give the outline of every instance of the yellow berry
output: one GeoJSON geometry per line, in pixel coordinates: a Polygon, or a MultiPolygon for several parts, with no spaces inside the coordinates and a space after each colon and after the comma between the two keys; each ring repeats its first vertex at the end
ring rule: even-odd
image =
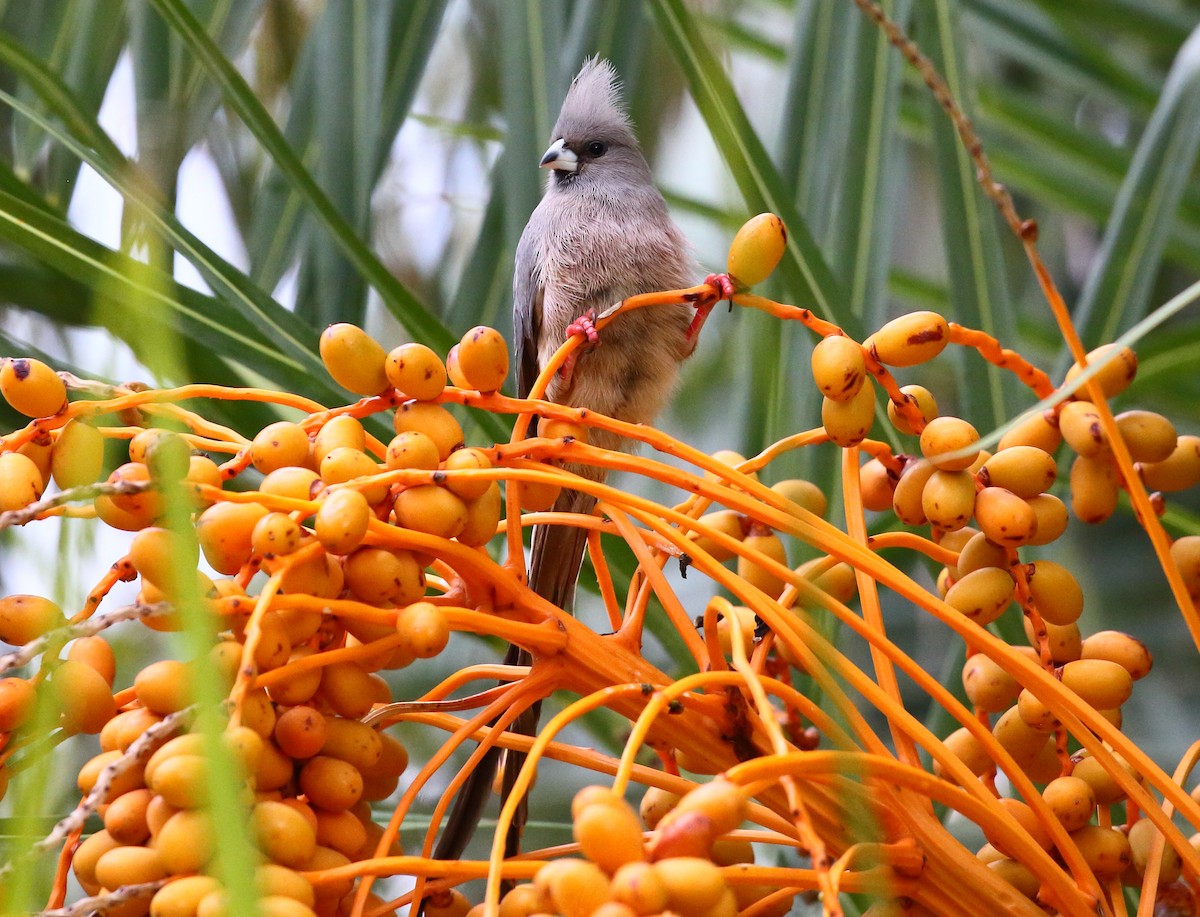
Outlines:
{"type": "Polygon", "coordinates": [[[918,311],[898,317],[887,323],[866,341],[865,345],[882,364],[904,367],[925,363],[937,356],[949,342],[950,330],[947,322],[940,314],[929,311],[918,311]]]}
{"type": "Polygon", "coordinates": [[[196,522],[196,535],[207,562],[219,573],[230,576],[236,574],[250,559],[253,553],[252,536],[255,524],[269,511],[259,503],[244,503],[220,502],[206,509],[196,522]]]}
{"type": "Polygon", "coordinates": [[[924,488],[936,469],[934,465],[926,459],[906,462],[894,489],[892,497],[892,507],[898,519],[906,525],[913,526],[925,524],[928,520],[924,513],[923,496],[924,488]]]}
{"type": "MultiPolygon", "coordinates": [[[[1131,348],[1114,344],[1106,344],[1093,350],[1087,354],[1089,367],[1098,361],[1107,360],[1106,364],[1094,377],[1106,397],[1111,398],[1125,390],[1133,380],[1137,372],[1138,362],[1136,355],[1131,348]]],[[[1080,385],[1070,386],[1083,370],[1077,362],[1067,371],[1063,388],[1072,392],[1086,395],[1086,389],[1080,385]]]]}
{"type": "Polygon", "coordinates": [[[1070,493],[1072,510],[1079,520],[1088,524],[1098,524],[1107,520],[1116,509],[1119,491],[1119,482],[1116,468],[1110,456],[1092,457],[1080,455],[1073,461],[1070,472],[1070,493]]]}
{"type": "Polygon", "coordinates": [[[815,383],[824,396],[833,401],[842,402],[851,399],[858,393],[867,377],[864,355],[861,345],[846,336],[838,334],[825,337],[814,346],[811,357],[811,367],[815,383]]]}
{"type": "Polygon", "coordinates": [[[852,397],[844,401],[835,401],[827,397],[822,400],[822,423],[831,440],[840,447],[847,448],[858,444],[868,435],[874,422],[875,388],[872,382],[867,379],[852,397]]]}
{"type": "MultiPolygon", "coordinates": [[[[738,576],[771,598],[778,598],[786,585],[785,581],[773,572],[769,571],[755,561],[739,554],[737,568],[738,576]]],[[[760,533],[752,532],[743,539],[746,547],[763,554],[768,558],[786,567],[788,566],[785,548],[781,539],[772,532],[760,533]]]]}
{"type": "Polygon", "coordinates": [[[362,329],[355,325],[347,323],[337,323],[327,327],[321,336],[319,347],[322,359],[328,372],[338,384],[355,394],[365,396],[376,395],[388,387],[388,378],[384,369],[386,355],[382,347],[362,329]]]}
{"type": "MultiPolygon", "coordinates": [[[[938,406],[935,398],[929,390],[922,386],[913,384],[901,387],[900,391],[909,405],[914,406],[926,425],[938,415],[938,406]]],[[[894,401],[889,400],[887,407],[887,413],[890,421],[900,432],[914,436],[918,431],[914,429],[908,419],[894,401]]]]}
{"type": "Polygon", "coordinates": [[[995,661],[982,653],[975,653],[965,662],[962,672],[962,681],[967,697],[975,707],[987,712],[1000,712],[1008,708],[1016,699],[1020,691],[1020,686],[1016,679],[999,666],[995,661]]]}
{"type": "Polygon", "coordinates": [[[96,482],[101,474],[104,458],[104,437],[96,427],[81,421],[71,420],[63,427],[55,440],[51,457],[51,473],[61,489],[67,489],[96,482]]]}
{"type": "Polygon", "coordinates": [[[1178,491],[1188,489],[1200,482],[1200,437],[1192,435],[1183,435],[1178,437],[1175,448],[1167,459],[1157,462],[1141,464],[1139,468],[1143,481],[1148,489],[1160,491],[1178,491]]]}
{"type": "Polygon", "coordinates": [[[315,827],[296,809],[281,802],[266,800],[256,803],[251,816],[251,822],[259,848],[265,857],[281,865],[298,868],[308,865],[316,848],[315,827]]]}
{"type": "Polygon", "coordinates": [[[1074,775],[1058,777],[1048,783],[1042,792],[1043,798],[1056,817],[1068,832],[1075,831],[1088,824],[1096,806],[1095,794],[1087,782],[1074,775]]]}
{"type": "Polygon", "coordinates": [[[818,516],[824,516],[827,509],[827,499],[823,491],[815,484],[809,481],[800,479],[786,479],[771,486],[771,490],[811,513],[818,516]]]}
{"type": "Polygon", "coordinates": [[[772,213],[762,213],[750,219],[740,228],[730,246],[727,265],[728,272],[739,286],[751,287],[763,282],[774,270],[781,259],[787,245],[787,231],[781,219],[772,213]]]}
{"type": "Polygon", "coordinates": [[[607,802],[594,802],[583,807],[573,821],[573,834],[585,856],[608,873],[612,874],[625,864],[644,860],[642,826],[636,813],[624,800],[615,797],[607,802]]]}
{"type": "Polygon", "coordinates": [[[1132,694],[1132,679],[1128,671],[1118,663],[1102,659],[1078,659],[1067,663],[1062,667],[1061,680],[1063,685],[1078,694],[1083,700],[1096,709],[1105,710],[1120,707],[1132,694]]]}
{"type": "Polygon", "coordinates": [[[431,658],[439,654],[447,645],[450,634],[450,628],[445,616],[437,606],[427,601],[419,601],[408,605],[397,613],[396,627],[403,639],[405,645],[416,658],[431,658]]]}
{"type": "Polygon", "coordinates": [[[387,468],[393,470],[409,469],[428,470],[436,470],[440,461],[438,447],[431,438],[424,433],[416,431],[407,431],[396,434],[388,445],[385,460],[387,468]]]}
{"type": "Polygon", "coordinates": [[[1084,601],[1083,593],[1075,577],[1063,565],[1047,560],[1038,560],[1027,566],[1027,573],[1030,590],[1035,604],[1043,619],[1049,623],[1061,626],[1076,621],[1082,613],[1084,601]]]}
{"type": "Polygon", "coordinates": [[[1087,825],[1070,834],[1072,841],[1093,873],[1101,880],[1116,878],[1132,865],[1132,854],[1128,838],[1117,829],[1092,825],[1087,825]]]}
{"type": "Polygon", "coordinates": [[[1053,456],[1034,446],[1018,445],[999,451],[984,463],[979,473],[981,484],[1002,487],[1025,499],[1030,499],[1046,491],[1055,481],[1057,474],[1057,466],[1053,456]]]}
{"type": "Polygon", "coordinates": [[[1158,882],[1164,884],[1175,882],[1180,876],[1182,871],[1179,854],[1168,843],[1162,844],[1162,834],[1149,818],[1143,817],[1133,824],[1129,830],[1128,837],[1134,870],[1139,875],[1143,875],[1151,861],[1153,848],[1156,842],[1163,845],[1157,859],[1159,867],[1158,882]]]}
{"type": "Polygon", "coordinates": [[[347,557],[344,566],[346,586],[365,603],[379,605],[389,602],[408,604],[423,596],[425,589],[424,573],[411,552],[374,547],[361,547],[347,557]]]}
{"type": "Polygon", "coordinates": [[[975,516],[979,529],[994,543],[1007,546],[1017,546],[1026,544],[1036,536],[1037,515],[1026,501],[1006,489],[998,487],[985,487],[976,494],[975,516]]]}
{"type": "Polygon", "coordinates": [[[963,576],[947,591],[946,602],[965,616],[983,626],[995,621],[1007,608],[1013,597],[1015,583],[1008,571],[995,567],[986,567],[963,576]]]}
{"type": "Polygon", "coordinates": [[[102,675],[86,664],[69,660],[61,663],[54,671],[49,680],[51,693],[63,715],[63,725],[67,733],[98,734],[104,726],[116,713],[111,687],[102,675]]]}
{"type": "Polygon", "coordinates": [[[1088,401],[1072,401],[1063,405],[1059,418],[1059,428],[1068,445],[1079,455],[1093,457],[1105,456],[1111,453],[1111,448],[1100,422],[1100,416],[1094,404],[1088,401]]]}
{"type": "Polygon", "coordinates": [[[278,469],[268,474],[261,483],[259,489],[260,493],[300,500],[315,500],[326,487],[315,470],[305,467],[292,466],[278,469]]]}
{"type": "Polygon", "coordinates": [[[1138,680],[1150,672],[1153,660],[1150,651],[1142,642],[1128,634],[1112,630],[1107,630],[1092,634],[1083,641],[1080,659],[1106,659],[1122,665],[1134,680],[1138,680]]]}
{"type": "Polygon", "coordinates": [[[503,505],[503,497],[498,482],[492,480],[489,484],[488,489],[479,497],[466,503],[466,523],[456,537],[458,541],[469,546],[478,547],[485,544],[495,536],[501,517],[503,505]]]}
{"type": "Polygon", "coordinates": [[[1178,439],[1175,427],[1170,420],[1160,414],[1144,410],[1131,410],[1116,415],[1115,420],[1119,432],[1135,462],[1157,462],[1166,460],[1174,450],[1178,439]]]}
{"type": "Polygon", "coordinates": [[[251,542],[254,553],[264,556],[278,556],[290,554],[299,547],[304,533],[302,527],[286,513],[278,512],[270,512],[256,523],[251,535],[251,542]]]}
{"type": "Polygon", "coordinates": [[[1056,496],[1049,494],[1039,494],[1026,500],[1036,517],[1037,521],[1035,534],[1027,543],[1031,545],[1046,545],[1056,540],[1065,532],[1069,520],[1066,505],[1056,496]]]}
{"type": "Polygon", "coordinates": [[[978,433],[970,423],[957,417],[941,416],[932,419],[925,427],[920,436],[921,453],[936,467],[945,471],[959,471],[969,469],[979,454],[978,443],[978,433]]]}
{"type": "Polygon", "coordinates": [[[976,492],[974,475],[966,471],[947,471],[937,470],[930,476],[922,491],[922,510],[929,522],[939,529],[950,531],[962,528],[970,519],[974,510],[976,492]]]}
{"type": "Polygon", "coordinates": [[[362,423],[356,418],[348,414],[339,414],[327,420],[313,436],[310,454],[314,467],[318,467],[327,455],[335,449],[344,447],[362,451],[366,450],[366,436],[362,423]]]}
{"type": "Polygon", "coordinates": [[[1057,424],[1057,416],[1050,420],[1043,412],[1030,412],[1019,419],[1000,439],[997,454],[1017,445],[1032,446],[1052,455],[1062,442],[1062,436],[1057,424]]]}

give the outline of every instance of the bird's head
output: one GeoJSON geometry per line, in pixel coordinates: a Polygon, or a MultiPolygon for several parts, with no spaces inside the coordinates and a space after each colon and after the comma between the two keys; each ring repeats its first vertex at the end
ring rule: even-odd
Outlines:
{"type": "Polygon", "coordinates": [[[616,72],[608,61],[590,58],[572,81],[553,131],[553,141],[541,159],[540,165],[553,171],[553,186],[562,187],[603,184],[632,179],[648,179],[649,172],[623,104],[616,72]]]}

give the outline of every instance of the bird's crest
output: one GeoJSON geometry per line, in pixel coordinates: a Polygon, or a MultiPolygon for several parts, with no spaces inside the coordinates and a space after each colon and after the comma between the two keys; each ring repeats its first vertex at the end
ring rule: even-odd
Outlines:
{"type": "Polygon", "coordinates": [[[587,59],[573,80],[564,100],[558,121],[555,126],[555,137],[567,137],[579,133],[580,129],[586,132],[599,126],[628,131],[632,130],[621,94],[621,84],[616,70],[609,61],[596,57],[587,59]]]}

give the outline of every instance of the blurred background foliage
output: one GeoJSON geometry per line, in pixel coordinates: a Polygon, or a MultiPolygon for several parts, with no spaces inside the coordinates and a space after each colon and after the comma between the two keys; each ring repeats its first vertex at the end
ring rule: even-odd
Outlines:
{"type": "MultiPolygon", "coordinates": [[[[928,90],[849,0],[44,0],[6,3],[0,14],[0,352],[41,355],[84,376],[273,385],[335,404],[346,400],[320,368],[317,334],[329,321],[361,322],[388,346],[413,338],[443,351],[477,322],[508,330],[514,244],[542,190],[538,161],[570,78],[587,55],[609,56],[622,74],[633,119],[667,198],[706,271],[720,269],[734,229],[762,209],[781,214],[792,234],[784,264],[763,292],[837,322],[860,339],[892,315],[923,307],[990,332],[1054,374],[1070,360],[1021,252],[975,184],[973,166],[928,90]]],[[[1040,227],[1040,246],[1090,347],[1121,333],[1200,276],[1200,188],[1195,181],[1200,105],[1200,0],[891,0],[882,4],[934,61],[978,129],[997,174],[1040,227]]],[[[716,313],[663,427],[689,443],[753,454],[777,438],[819,424],[819,400],[808,375],[809,333],[759,315],[716,313]]],[[[1145,542],[1128,512],[1094,530],[1075,523],[1057,552],[1078,574],[1088,595],[1084,632],[1119,626],[1149,642],[1160,667],[1128,707],[1127,728],[1168,767],[1197,732],[1197,716],[1170,686],[1195,674],[1194,654],[1145,542]]],[[[1200,323],[1192,309],[1140,342],[1140,379],[1119,402],[1167,412],[1183,432],[1200,432],[1200,323]]],[[[928,384],[946,411],[969,417],[982,432],[1013,418],[1033,399],[971,354],[949,354],[900,380],[928,384]]],[[[898,604],[889,608],[897,639],[957,686],[957,646],[898,604]]],[[[840,515],[834,450],[816,448],[785,457],[768,479],[805,474],[830,489],[832,516],[840,515]]],[[[222,406],[219,418],[249,432],[272,418],[260,407],[222,406]]],[[[1194,501],[1171,500],[1171,531],[1200,532],[1194,501]]],[[[480,417],[473,442],[505,435],[503,423],[480,417]]]]}

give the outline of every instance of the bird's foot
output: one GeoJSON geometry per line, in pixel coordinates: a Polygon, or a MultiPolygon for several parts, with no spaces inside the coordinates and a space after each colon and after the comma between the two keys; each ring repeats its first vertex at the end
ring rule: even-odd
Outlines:
{"type": "Polygon", "coordinates": [[[584,334],[587,344],[593,345],[598,342],[598,332],[595,326],[595,311],[592,307],[587,310],[567,326],[565,334],[567,338],[577,334],[584,334]]]}
{"type": "Polygon", "coordinates": [[[579,355],[583,350],[596,345],[600,339],[595,324],[595,312],[594,308],[589,308],[566,327],[565,340],[577,334],[583,334],[585,341],[581,347],[567,357],[560,370],[560,375],[564,382],[569,384],[572,378],[576,361],[579,355]]]}
{"type": "Polygon", "coordinates": [[[707,276],[704,282],[713,288],[719,294],[716,300],[696,305],[696,313],[687,331],[686,338],[688,342],[695,343],[704,324],[716,303],[722,300],[731,300],[736,291],[732,279],[725,273],[715,273],[707,276]]]}
{"type": "Polygon", "coordinates": [[[736,291],[734,283],[731,277],[726,273],[715,273],[708,275],[705,279],[705,283],[715,288],[720,294],[717,301],[724,300],[731,300],[736,291]]]}

